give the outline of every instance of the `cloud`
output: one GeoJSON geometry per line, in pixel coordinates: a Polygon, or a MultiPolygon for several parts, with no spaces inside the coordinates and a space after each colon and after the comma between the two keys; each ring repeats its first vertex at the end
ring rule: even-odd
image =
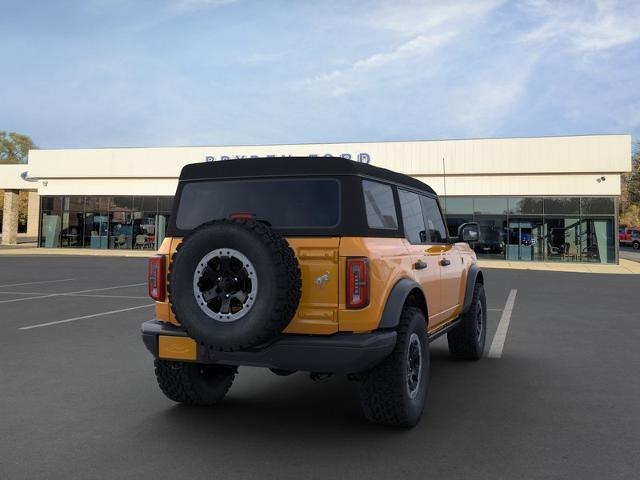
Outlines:
{"type": "Polygon", "coordinates": [[[367,76],[384,67],[389,67],[399,63],[409,62],[418,57],[422,57],[439,48],[455,36],[454,32],[445,32],[445,33],[428,36],[422,35],[403,43],[392,51],[377,53],[356,61],[347,68],[330,72],[304,81],[304,85],[318,91],[324,91],[333,96],[342,95],[362,86],[367,76]]]}
{"type": "Polygon", "coordinates": [[[433,0],[428,1],[420,0],[385,2],[365,18],[371,26],[407,35],[416,35],[423,34],[441,26],[451,29],[453,25],[466,18],[481,17],[503,4],[505,0],[463,0],[449,3],[433,0]]]}
{"type": "Polygon", "coordinates": [[[640,5],[636,2],[627,2],[622,5],[615,1],[603,0],[595,0],[585,5],[571,2],[552,3],[544,0],[535,0],[527,3],[523,7],[526,12],[538,21],[538,26],[521,36],[521,40],[527,42],[554,44],[564,44],[573,50],[580,52],[596,52],[628,44],[640,38],[640,28],[638,28],[637,19],[640,12],[640,5]]]}
{"type": "Polygon", "coordinates": [[[319,93],[323,93],[330,96],[340,96],[375,85],[389,87],[407,84],[407,79],[389,72],[390,69],[405,70],[408,76],[413,75],[409,66],[416,65],[433,55],[441,48],[453,40],[472,25],[483,20],[487,14],[502,4],[503,0],[465,0],[452,5],[447,5],[434,1],[419,1],[412,0],[401,2],[383,2],[360,22],[374,31],[372,38],[378,51],[362,58],[351,61],[346,67],[326,72],[303,81],[298,84],[319,93]],[[392,39],[382,46],[374,39],[389,38],[390,34],[392,39]],[[389,48],[389,44],[398,46],[389,48]]]}

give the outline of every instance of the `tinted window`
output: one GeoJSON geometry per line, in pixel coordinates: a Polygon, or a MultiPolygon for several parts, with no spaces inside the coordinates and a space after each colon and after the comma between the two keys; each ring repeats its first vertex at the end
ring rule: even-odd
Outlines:
{"type": "Polygon", "coordinates": [[[194,182],[186,184],[182,190],[178,208],[176,223],[177,229],[190,230],[212,219],[228,218],[232,213],[248,213],[254,215],[256,219],[268,221],[275,228],[311,228],[333,227],[339,223],[340,188],[338,180],[328,179],[281,179],[269,180],[262,179],[258,180],[194,182]]]}
{"type": "Polygon", "coordinates": [[[472,214],[474,210],[474,199],[470,197],[446,197],[444,201],[445,209],[447,215],[456,214],[472,214]]]}
{"type": "Polygon", "coordinates": [[[544,214],[579,214],[580,208],[580,202],[578,197],[556,197],[544,198],[544,214]]]}
{"type": "Polygon", "coordinates": [[[610,197],[582,197],[581,200],[581,211],[583,215],[588,214],[600,214],[613,215],[615,214],[614,199],[610,197]]]}
{"type": "Polygon", "coordinates": [[[423,214],[428,233],[428,243],[447,243],[447,235],[443,219],[436,200],[429,197],[421,196],[423,214]]]}
{"type": "Polygon", "coordinates": [[[420,196],[414,193],[398,189],[404,228],[405,236],[410,243],[417,244],[426,243],[426,232],[424,219],[421,205],[420,196]]]}
{"type": "Polygon", "coordinates": [[[390,229],[397,229],[397,220],[395,206],[392,189],[389,185],[364,180],[362,183],[366,209],[367,220],[369,228],[390,229]]]}
{"type": "Polygon", "coordinates": [[[541,215],[543,212],[543,203],[542,198],[536,197],[513,197],[508,199],[509,209],[509,214],[534,214],[541,215]]]}
{"type": "Polygon", "coordinates": [[[474,199],[474,214],[505,214],[507,211],[507,197],[479,197],[474,199]]]}

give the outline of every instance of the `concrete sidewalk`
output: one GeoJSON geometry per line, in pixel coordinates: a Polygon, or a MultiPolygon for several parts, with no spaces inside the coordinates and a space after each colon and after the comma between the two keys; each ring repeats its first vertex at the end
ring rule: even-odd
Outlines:
{"type": "Polygon", "coordinates": [[[510,269],[527,270],[550,271],[585,273],[616,274],[640,274],[640,263],[622,259],[620,259],[620,265],[607,264],[569,263],[524,262],[522,261],[513,262],[501,260],[479,260],[478,264],[483,268],[510,269]]]}
{"type": "Polygon", "coordinates": [[[84,256],[122,257],[149,257],[155,254],[156,250],[137,250],[115,249],[111,250],[103,249],[61,248],[41,248],[29,246],[13,245],[15,246],[6,246],[0,247],[0,256],[84,256]]]}

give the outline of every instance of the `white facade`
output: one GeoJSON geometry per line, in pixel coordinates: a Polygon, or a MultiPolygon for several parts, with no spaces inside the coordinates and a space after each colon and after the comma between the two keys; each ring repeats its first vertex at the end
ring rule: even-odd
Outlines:
{"type": "Polygon", "coordinates": [[[28,165],[0,167],[0,188],[38,189],[39,195],[174,195],[181,167],[189,163],[254,156],[294,156],[323,155],[344,156],[417,177],[440,193],[444,195],[443,166],[446,172],[446,194],[453,196],[514,195],[523,196],[573,195],[578,196],[615,196],[620,194],[620,174],[631,170],[631,135],[590,135],[583,136],[425,141],[245,146],[31,150],[28,165]],[[38,182],[28,182],[18,177],[25,171],[38,182]]]}

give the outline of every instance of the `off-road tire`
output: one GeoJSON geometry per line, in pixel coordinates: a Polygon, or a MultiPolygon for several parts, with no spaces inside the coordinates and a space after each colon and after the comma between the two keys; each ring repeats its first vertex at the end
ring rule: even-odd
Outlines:
{"type": "Polygon", "coordinates": [[[402,312],[398,328],[396,345],[392,353],[381,363],[362,376],[360,380],[360,401],[365,417],[371,422],[400,427],[411,427],[417,424],[424,409],[428,388],[430,360],[425,315],[419,308],[411,307],[405,307],[402,312]],[[422,363],[420,373],[420,380],[415,397],[411,398],[407,387],[409,343],[413,333],[417,334],[422,350],[422,363]]]}
{"type": "Polygon", "coordinates": [[[295,254],[285,239],[263,223],[247,219],[235,220],[223,219],[206,223],[189,233],[178,247],[169,266],[169,299],[173,313],[183,329],[202,346],[213,350],[226,351],[240,350],[265,344],[278,335],[291,321],[298,307],[301,295],[301,274],[295,254]],[[233,322],[218,321],[208,316],[200,307],[194,295],[193,279],[197,264],[207,253],[220,248],[235,249],[247,257],[255,267],[259,286],[255,301],[246,315],[233,322]]]}
{"type": "Polygon", "coordinates": [[[161,390],[168,398],[176,402],[191,405],[212,405],[221,401],[231,387],[237,371],[235,367],[216,365],[209,365],[194,363],[155,359],[155,374],[161,390]]]}
{"type": "Polygon", "coordinates": [[[448,344],[450,353],[456,358],[467,360],[478,360],[482,357],[485,345],[487,325],[487,319],[486,298],[483,285],[479,283],[475,283],[471,305],[469,309],[461,318],[460,324],[447,334],[448,344]],[[482,322],[478,333],[478,322],[482,322]]]}

